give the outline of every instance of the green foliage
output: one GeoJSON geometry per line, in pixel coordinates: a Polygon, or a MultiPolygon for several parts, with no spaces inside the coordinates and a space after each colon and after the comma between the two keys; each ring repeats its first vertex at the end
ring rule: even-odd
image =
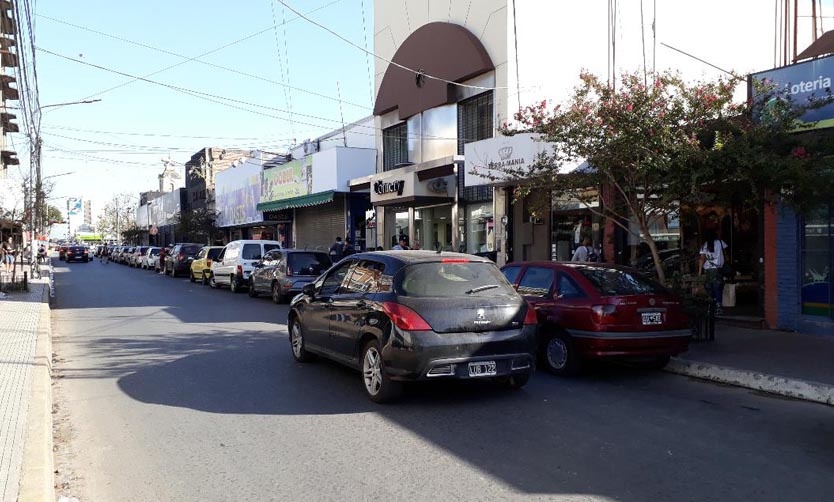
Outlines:
{"type": "Polygon", "coordinates": [[[175,232],[178,237],[178,240],[194,242],[204,242],[208,243],[211,236],[216,232],[215,221],[217,214],[204,208],[190,211],[183,211],[174,217],[174,222],[176,226],[175,232]]]}

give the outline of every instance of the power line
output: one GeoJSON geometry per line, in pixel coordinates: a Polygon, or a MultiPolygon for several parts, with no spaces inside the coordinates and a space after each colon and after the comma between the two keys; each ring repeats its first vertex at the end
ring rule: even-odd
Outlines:
{"type": "MultiPolygon", "coordinates": [[[[113,131],[99,130],[83,129],[61,126],[49,125],[51,126],[44,126],[44,129],[54,129],[97,134],[106,134],[151,137],[177,138],[194,139],[210,139],[234,141],[258,141],[265,138],[257,137],[235,137],[213,136],[185,135],[176,135],[160,133],[128,132],[130,131],[113,131]]],[[[269,138],[273,141],[290,141],[294,138],[269,138]]]]}
{"type": "Polygon", "coordinates": [[[428,79],[440,81],[448,84],[466,88],[485,90],[505,90],[509,87],[492,87],[478,86],[460,83],[434,76],[418,70],[413,69],[383,57],[362,47],[329,28],[309,18],[292,7],[282,0],[274,0],[282,5],[306,21],[326,31],[353,47],[358,49],[363,52],[394,66],[417,75],[418,73],[428,79]]]}

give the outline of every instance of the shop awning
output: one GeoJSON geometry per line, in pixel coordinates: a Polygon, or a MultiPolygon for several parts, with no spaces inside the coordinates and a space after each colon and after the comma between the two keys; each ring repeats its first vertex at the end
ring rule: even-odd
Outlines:
{"type": "Polygon", "coordinates": [[[274,211],[315,206],[332,202],[334,198],[335,191],[328,191],[319,193],[264,203],[259,203],[257,207],[258,211],[274,211]]]}

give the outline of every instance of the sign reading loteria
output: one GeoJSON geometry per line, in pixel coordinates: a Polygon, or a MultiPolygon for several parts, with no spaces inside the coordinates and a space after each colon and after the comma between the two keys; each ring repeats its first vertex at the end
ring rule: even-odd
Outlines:
{"type": "Polygon", "coordinates": [[[305,195],[309,195],[310,186],[307,179],[308,175],[307,171],[304,167],[302,159],[297,159],[282,165],[263,170],[263,174],[261,182],[261,187],[260,202],[264,203],[277,201],[305,195]]]}

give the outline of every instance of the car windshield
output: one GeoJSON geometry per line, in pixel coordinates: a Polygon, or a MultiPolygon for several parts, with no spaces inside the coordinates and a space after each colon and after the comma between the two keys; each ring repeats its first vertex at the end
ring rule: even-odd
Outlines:
{"type": "Polygon", "coordinates": [[[180,252],[187,255],[195,255],[200,251],[201,247],[202,246],[194,245],[184,245],[183,247],[182,245],[180,252]]]}
{"type": "Polygon", "coordinates": [[[223,248],[219,247],[217,248],[209,249],[207,255],[207,259],[214,260],[215,260],[222,251],[223,248]]]}
{"type": "Polygon", "coordinates": [[[599,291],[602,296],[636,295],[643,294],[653,294],[662,293],[666,291],[664,287],[657,283],[639,274],[611,268],[597,267],[577,267],[580,273],[599,291]]]}
{"type": "Polygon", "coordinates": [[[161,250],[160,248],[155,248],[150,250],[150,254],[155,256],[159,254],[161,250]]]}
{"type": "Polygon", "coordinates": [[[288,267],[294,275],[304,275],[317,276],[327,269],[331,266],[331,260],[325,253],[304,253],[290,253],[288,257],[288,267]]]}
{"type": "Polygon", "coordinates": [[[421,297],[455,297],[463,295],[498,295],[513,294],[515,291],[494,263],[476,262],[432,262],[415,264],[405,268],[401,274],[402,278],[398,289],[400,293],[406,296],[421,297]]]}

